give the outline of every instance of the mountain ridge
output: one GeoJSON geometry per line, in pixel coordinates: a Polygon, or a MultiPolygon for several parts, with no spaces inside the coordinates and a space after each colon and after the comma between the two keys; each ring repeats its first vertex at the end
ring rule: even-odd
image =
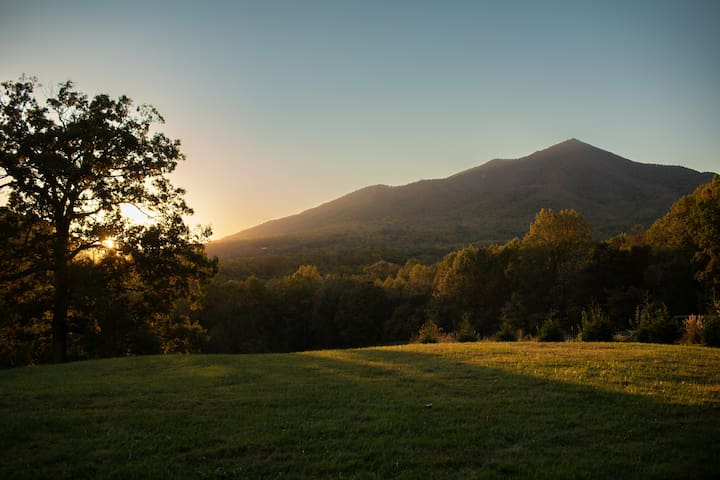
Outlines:
{"type": "Polygon", "coordinates": [[[275,250],[343,245],[436,246],[444,248],[470,243],[498,243],[523,234],[539,208],[573,208],[583,214],[597,235],[605,237],[628,230],[636,223],[647,225],[665,213],[678,198],[711,179],[714,173],[696,171],[685,167],[639,163],[573,138],[517,159],[494,159],[445,178],[420,180],[400,186],[373,185],[362,188],[294,215],[269,221],[210,243],[209,248],[230,256],[235,244],[242,255],[252,254],[253,247],[275,250]],[[283,239],[288,240],[286,248],[282,246],[283,239]]]}

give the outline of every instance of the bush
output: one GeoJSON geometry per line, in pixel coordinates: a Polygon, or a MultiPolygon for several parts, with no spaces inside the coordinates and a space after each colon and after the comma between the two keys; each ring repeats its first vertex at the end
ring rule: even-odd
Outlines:
{"type": "Polygon", "coordinates": [[[496,341],[504,341],[502,342],[511,341],[517,341],[517,334],[515,330],[510,323],[506,321],[501,325],[501,329],[496,333],[495,337],[496,341]]]}
{"type": "Polygon", "coordinates": [[[680,337],[681,331],[680,327],[677,321],[670,317],[667,308],[664,304],[652,304],[647,299],[643,305],[638,305],[636,309],[635,320],[635,324],[637,327],[636,337],[637,341],[647,343],[664,343],[668,344],[673,343],[680,337]]]}
{"type": "Polygon", "coordinates": [[[438,343],[441,336],[442,336],[442,332],[435,322],[431,320],[427,320],[421,327],[419,331],[418,340],[419,343],[438,343]]]}
{"type": "Polygon", "coordinates": [[[565,333],[560,326],[559,322],[549,316],[542,325],[538,333],[537,340],[543,342],[561,342],[565,340],[565,333]]]}
{"type": "Polygon", "coordinates": [[[684,331],[681,343],[686,344],[699,344],[703,343],[704,335],[704,321],[703,316],[695,315],[690,315],[683,323],[683,329],[684,331]]]}
{"type": "Polygon", "coordinates": [[[603,311],[599,305],[593,303],[588,310],[582,309],[581,318],[582,330],[579,337],[583,342],[608,342],[613,340],[613,335],[614,327],[608,315],[603,311]]]}
{"type": "Polygon", "coordinates": [[[709,346],[720,347],[720,315],[710,315],[704,317],[703,324],[703,339],[705,344],[709,346]]]}
{"type": "Polygon", "coordinates": [[[457,342],[472,342],[477,341],[478,337],[476,332],[473,327],[470,321],[469,314],[463,313],[457,332],[457,342]]]}

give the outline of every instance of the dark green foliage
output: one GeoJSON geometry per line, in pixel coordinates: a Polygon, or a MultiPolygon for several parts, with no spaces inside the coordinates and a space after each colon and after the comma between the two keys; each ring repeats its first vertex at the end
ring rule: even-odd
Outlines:
{"type": "MultiPolygon", "coordinates": [[[[707,303],[713,300],[720,294],[720,176],[715,176],[709,183],[700,186],[691,194],[687,195],[676,202],[665,216],[655,222],[648,232],[648,240],[664,259],[662,271],[657,275],[662,279],[664,274],[678,272],[682,275],[665,275],[669,301],[678,297],[685,300],[685,306],[697,300],[699,290],[707,303]],[[693,279],[699,283],[694,285],[693,279]]],[[[676,309],[674,304],[668,303],[672,310],[676,309]]]]}
{"type": "Polygon", "coordinates": [[[381,342],[384,324],[391,318],[392,308],[383,289],[375,285],[364,282],[358,282],[343,291],[338,302],[334,317],[334,324],[339,334],[340,346],[353,347],[372,345],[381,342]]]}
{"type": "Polygon", "coordinates": [[[706,345],[716,347],[720,347],[720,314],[713,315],[708,315],[703,317],[703,340],[706,345]]]}
{"type": "Polygon", "coordinates": [[[591,302],[602,303],[617,330],[626,330],[631,328],[630,322],[634,317],[636,306],[643,301],[645,295],[647,278],[646,273],[655,260],[649,246],[641,246],[642,240],[638,239],[633,240],[624,235],[595,245],[592,252],[592,257],[583,275],[582,282],[574,287],[583,290],[584,298],[591,302]]]}
{"type": "Polygon", "coordinates": [[[582,304],[583,290],[579,288],[584,272],[591,259],[592,238],[590,226],[579,213],[573,210],[562,210],[557,213],[550,209],[542,209],[536,216],[518,249],[518,253],[508,269],[515,284],[515,298],[510,300],[518,303],[527,313],[524,318],[518,319],[523,330],[535,331],[544,320],[544,312],[553,311],[562,326],[569,327],[579,314],[578,305],[582,304]]]}
{"type": "Polygon", "coordinates": [[[472,342],[477,341],[478,337],[477,334],[470,321],[470,316],[466,311],[462,316],[459,324],[457,328],[456,336],[457,342],[472,342]]]}
{"type": "MultiPolygon", "coordinates": [[[[543,210],[536,217],[526,238],[491,247],[466,247],[450,253],[436,263],[426,264],[413,259],[400,266],[395,263],[370,260],[370,266],[358,268],[352,272],[324,274],[316,290],[301,292],[295,297],[286,295],[287,281],[267,280],[269,318],[258,323],[264,325],[257,344],[269,349],[324,348],[377,343],[403,342],[416,335],[426,318],[432,318],[438,328],[454,332],[457,339],[473,338],[472,329],[482,336],[497,335],[498,339],[516,340],[519,332],[538,333],[546,320],[546,311],[555,312],[559,329],[566,332],[583,318],[582,305],[603,305],[586,309],[581,338],[586,341],[610,341],[614,332],[637,328],[634,319],[636,308],[650,290],[674,314],[700,310],[698,301],[707,285],[698,281],[692,271],[691,255],[656,250],[648,244],[643,227],[634,228],[630,235],[621,235],[604,242],[592,242],[589,237],[589,227],[576,212],[543,210]],[[472,312],[469,335],[459,335],[463,312],[472,312]],[[280,342],[267,342],[270,337],[287,339],[280,342]],[[307,320],[308,310],[312,310],[311,319],[307,320]],[[301,342],[286,340],[304,338],[301,342]]],[[[657,336],[642,325],[640,338],[657,336]]],[[[563,340],[557,330],[549,339],[563,340]]]]}
{"type": "Polygon", "coordinates": [[[213,353],[236,353],[265,352],[270,349],[270,341],[267,334],[272,316],[270,294],[265,283],[253,277],[243,281],[217,279],[209,285],[203,303],[203,307],[200,313],[200,321],[208,331],[210,340],[206,351],[213,353]]]}
{"type": "Polygon", "coordinates": [[[385,342],[394,343],[405,343],[415,336],[423,322],[425,317],[424,305],[418,302],[414,303],[406,300],[405,302],[389,295],[389,299],[394,306],[391,317],[386,323],[383,328],[383,338],[385,342]]]}
{"type": "Polygon", "coordinates": [[[565,339],[565,333],[556,319],[552,317],[548,317],[543,323],[538,332],[537,340],[541,342],[563,342],[565,339]]]}
{"type": "Polygon", "coordinates": [[[424,344],[431,343],[438,343],[442,335],[442,332],[435,322],[429,319],[421,326],[421,327],[418,333],[418,337],[417,341],[424,344]]]}
{"type": "MultiPolygon", "coordinates": [[[[642,226],[637,226],[628,234],[619,235],[603,242],[592,242],[589,226],[577,212],[570,210],[555,211],[546,209],[538,213],[525,238],[512,240],[501,246],[459,248],[438,260],[409,260],[400,266],[411,250],[391,253],[368,246],[338,250],[338,243],[320,253],[301,249],[283,256],[281,246],[273,243],[271,247],[277,254],[276,260],[287,268],[302,258],[311,259],[314,254],[326,272],[316,290],[289,297],[281,291],[288,283],[275,278],[267,281],[270,317],[259,322],[263,326],[259,344],[268,345],[267,338],[286,338],[280,343],[270,342],[268,349],[317,348],[405,341],[416,335],[425,319],[431,318],[439,328],[452,332],[460,339],[460,320],[464,312],[472,312],[471,325],[480,337],[497,334],[500,339],[515,340],[519,332],[539,333],[549,311],[554,312],[559,330],[567,332],[583,317],[582,306],[595,303],[604,309],[586,309],[581,339],[611,341],[612,333],[637,328],[635,321],[636,308],[650,291],[657,300],[667,305],[668,316],[702,310],[713,290],[711,276],[699,276],[693,262],[693,250],[667,248],[652,242],[642,226]],[[350,259],[355,265],[342,265],[342,258],[350,259]],[[307,311],[312,309],[311,319],[307,321],[307,311]],[[301,342],[286,340],[304,338],[301,342]]],[[[638,333],[643,339],[663,337],[657,323],[645,321],[638,333]]],[[[272,270],[272,260],[259,254],[251,261],[265,262],[263,276],[272,270]]],[[[682,227],[683,216],[675,216],[673,225],[682,227]]],[[[563,340],[556,328],[549,338],[563,340]]],[[[224,273],[230,274],[236,258],[224,273]]],[[[665,338],[674,337],[673,327],[665,338]]],[[[713,212],[712,207],[701,212],[713,212]]],[[[711,216],[703,222],[712,222],[711,216]]]]}
{"type": "Polygon", "coordinates": [[[637,327],[636,334],[637,341],[647,343],[664,343],[668,344],[676,342],[680,338],[681,332],[681,328],[678,321],[671,317],[665,305],[652,303],[647,299],[643,304],[637,306],[634,323],[637,327]]]}
{"type": "Polygon", "coordinates": [[[496,341],[505,342],[512,342],[518,340],[516,331],[509,322],[505,321],[501,326],[501,329],[496,333],[495,338],[496,341]]]}
{"type": "Polygon", "coordinates": [[[580,340],[587,342],[607,342],[613,340],[613,324],[609,317],[602,309],[599,305],[594,303],[589,308],[582,311],[581,320],[581,327],[580,340]]]}
{"type": "Polygon", "coordinates": [[[16,82],[3,82],[0,91],[0,176],[7,198],[0,223],[2,256],[13,256],[12,262],[3,257],[0,272],[0,291],[6,298],[24,282],[51,288],[52,304],[39,316],[10,315],[23,331],[31,323],[51,324],[53,361],[61,362],[71,355],[82,357],[100,343],[87,340],[107,327],[118,337],[111,341],[112,352],[135,353],[183,350],[190,346],[173,335],[186,333],[197,340],[201,329],[191,321],[171,313],[179,299],[196,300],[203,284],[215,274],[216,262],[206,258],[203,245],[211,233],[209,229],[189,230],[183,218],[194,213],[184,200],[184,190],[171,185],[170,176],[183,157],[178,140],[172,140],[155,129],[164,120],[151,105],[136,106],[125,95],[115,99],[101,93],[91,98],[75,89],[73,82],[60,83],[57,92],[41,101],[35,92],[39,85],[36,79],[22,78],[16,82]],[[152,217],[148,225],[132,224],[123,214],[123,207],[132,206],[152,217]],[[121,323],[126,328],[113,328],[121,323]]]}
{"type": "Polygon", "coordinates": [[[435,318],[442,327],[449,329],[453,328],[457,330],[456,319],[468,312],[472,312],[472,328],[481,336],[492,334],[497,328],[497,319],[506,300],[507,292],[506,286],[507,282],[506,271],[512,249],[503,247],[478,248],[473,246],[461,249],[446,256],[437,265],[437,270],[433,284],[432,306],[435,318]]]}

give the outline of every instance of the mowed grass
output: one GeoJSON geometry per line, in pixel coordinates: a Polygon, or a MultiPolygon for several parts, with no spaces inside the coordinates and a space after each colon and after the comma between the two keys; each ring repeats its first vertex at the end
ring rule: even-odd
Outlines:
{"type": "Polygon", "coordinates": [[[720,474],[720,349],[632,344],[485,343],[421,345],[270,355],[209,356],[201,355],[124,358],[0,371],[0,478],[118,478],[356,478],[459,479],[482,478],[718,478],[720,474]]]}

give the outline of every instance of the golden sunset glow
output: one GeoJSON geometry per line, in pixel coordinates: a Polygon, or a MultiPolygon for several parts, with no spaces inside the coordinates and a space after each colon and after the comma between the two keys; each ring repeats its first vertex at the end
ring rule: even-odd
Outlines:
{"type": "Polygon", "coordinates": [[[114,250],[116,247],[116,241],[109,237],[107,238],[106,238],[101,241],[101,245],[106,249],[114,250]]]}
{"type": "Polygon", "coordinates": [[[153,217],[150,212],[147,212],[132,204],[122,204],[121,209],[122,215],[133,224],[139,224],[139,225],[152,223],[153,217]]]}

